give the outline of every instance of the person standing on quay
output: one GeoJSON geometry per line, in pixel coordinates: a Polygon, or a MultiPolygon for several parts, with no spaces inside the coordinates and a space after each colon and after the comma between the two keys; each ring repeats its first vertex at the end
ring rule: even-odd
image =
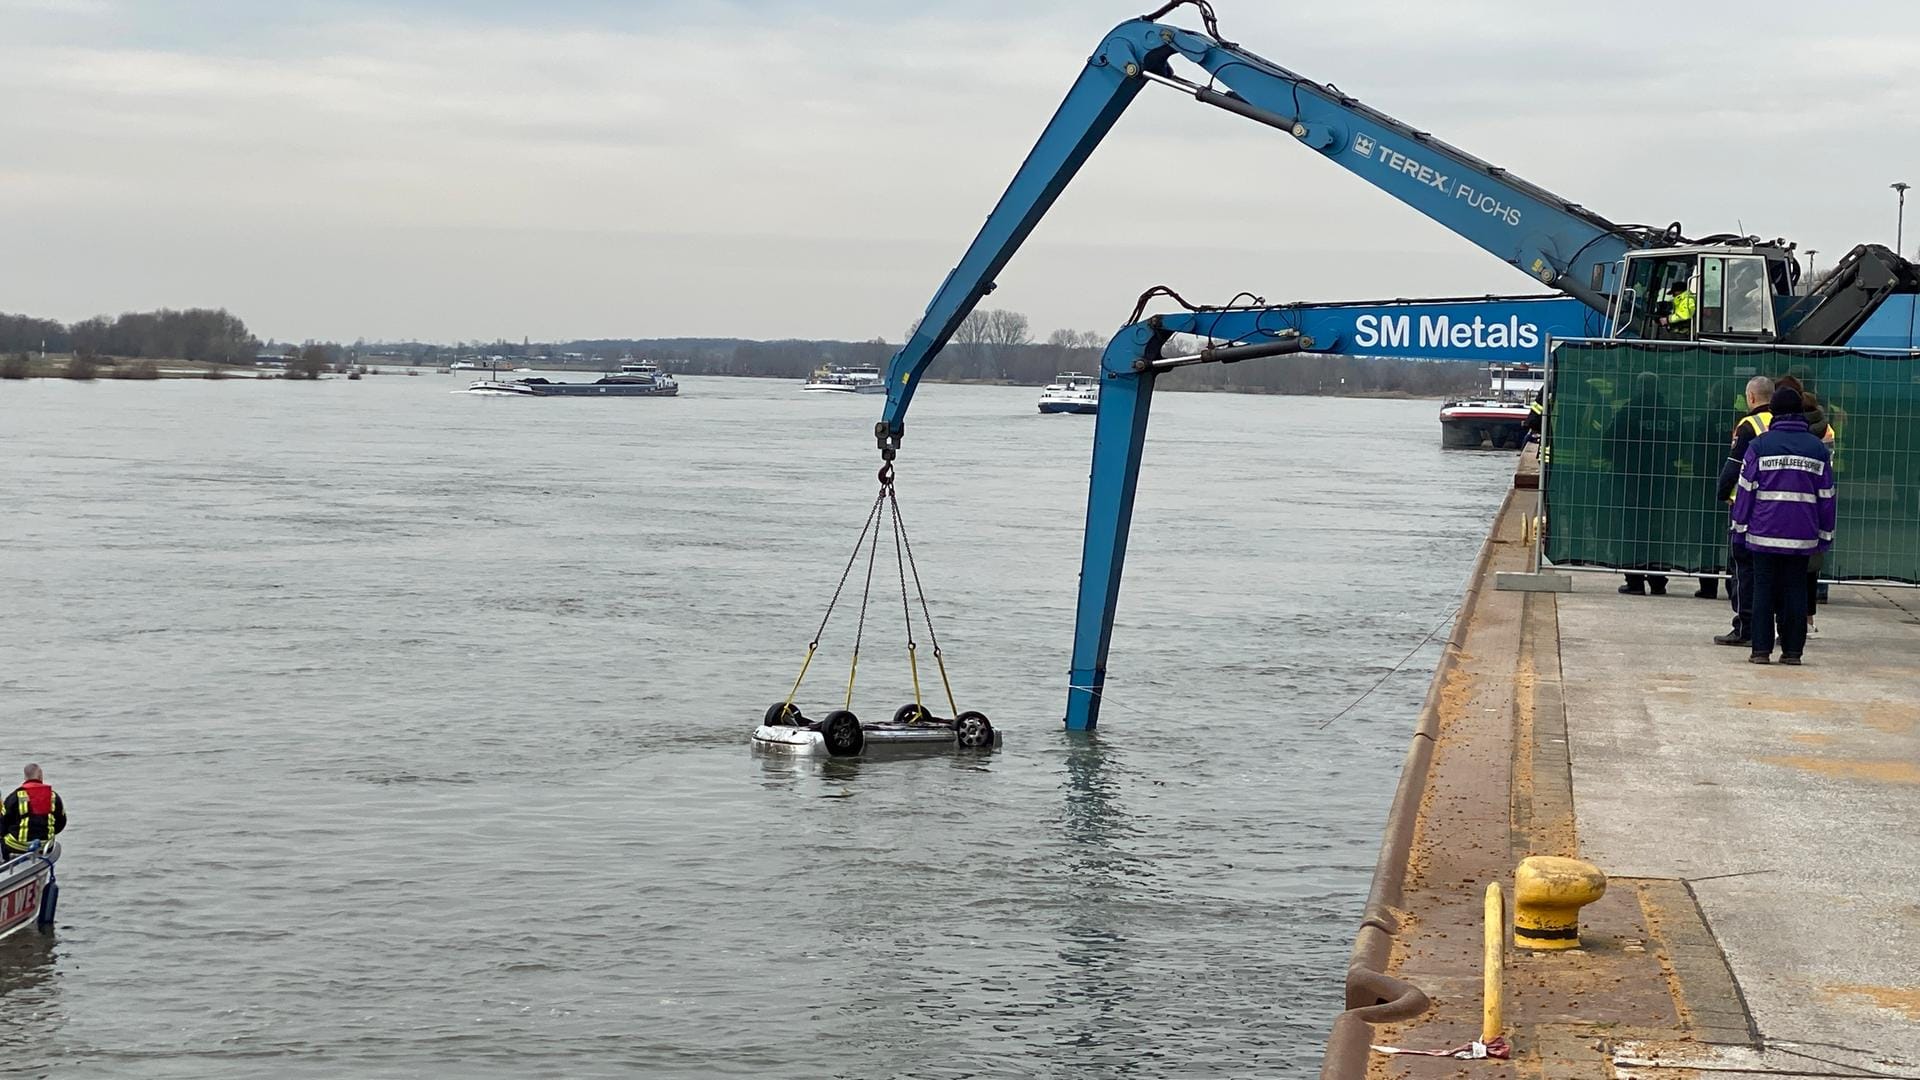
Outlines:
{"type": "Polygon", "coordinates": [[[1807,634],[1807,576],[1810,557],[1828,549],[1834,537],[1837,505],[1830,451],[1821,439],[1811,433],[1803,415],[1801,395],[1786,387],[1772,395],[1770,429],[1751,442],[1743,459],[1732,514],[1733,544],[1748,551],[1753,576],[1752,663],[1771,663],[1776,621],[1783,664],[1800,665],[1807,634]]]}
{"type": "Polygon", "coordinates": [[[25,853],[33,841],[39,841],[44,845],[50,843],[67,826],[67,817],[63,802],[58,794],[44,782],[41,766],[28,763],[24,768],[24,782],[6,797],[0,815],[0,846],[4,846],[4,858],[11,859],[25,853]]]}
{"type": "MultiPolygon", "coordinates": [[[[1756,375],[1749,380],[1745,389],[1747,412],[1735,425],[1730,452],[1721,470],[1716,497],[1723,504],[1733,501],[1747,449],[1756,438],[1767,431],[1772,417],[1768,405],[1775,388],[1770,377],[1756,375]]],[[[1713,638],[1716,644],[1731,646],[1750,646],[1753,605],[1752,568],[1748,551],[1730,537],[1729,548],[1730,560],[1729,599],[1735,613],[1730,632],[1713,638]]]]}
{"type": "MultiPolygon", "coordinates": [[[[1620,565],[1658,570],[1667,551],[1656,526],[1658,513],[1672,484],[1675,451],[1684,444],[1679,421],[1665,403],[1657,374],[1643,371],[1637,375],[1628,401],[1620,408],[1606,430],[1604,444],[1617,484],[1617,502],[1622,510],[1620,529],[1623,552],[1620,565]]],[[[1627,572],[1620,594],[1665,596],[1669,578],[1661,573],[1627,572]]]]}
{"type": "MultiPolygon", "coordinates": [[[[1800,378],[1790,373],[1777,380],[1776,387],[1788,387],[1800,393],[1802,400],[1802,415],[1807,423],[1810,433],[1819,438],[1832,450],[1835,445],[1837,433],[1830,424],[1816,394],[1804,386],[1800,378]]],[[[1808,591],[1808,629],[1810,634],[1818,632],[1815,623],[1815,617],[1819,603],[1827,598],[1828,588],[1818,581],[1823,567],[1823,555],[1816,554],[1810,561],[1807,583],[1808,591]]]]}

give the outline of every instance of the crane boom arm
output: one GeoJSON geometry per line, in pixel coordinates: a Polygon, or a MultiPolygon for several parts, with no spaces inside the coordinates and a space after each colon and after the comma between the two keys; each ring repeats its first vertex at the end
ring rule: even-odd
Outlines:
{"type": "Polygon", "coordinates": [[[1151,316],[1122,328],[1103,353],[1077,605],[1066,723],[1069,730],[1092,730],[1098,720],[1130,531],[1137,479],[1144,458],[1149,414],[1157,378],[1166,370],[1190,364],[1231,363],[1303,352],[1357,356],[1386,355],[1434,359],[1536,363],[1545,360],[1549,339],[1588,335],[1603,318],[1572,297],[1549,295],[1193,309],[1151,316]],[[1211,342],[1192,355],[1168,357],[1163,354],[1173,335],[1192,335],[1211,342]]]}
{"type": "Polygon", "coordinates": [[[1188,33],[1174,38],[1180,52],[1230,90],[1187,85],[1196,99],[1281,129],[1337,165],[1540,282],[1577,297],[1604,312],[1604,274],[1628,248],[1646,245],[1655,233],[1642,227],[1620,225],[1350,97],[1330,84],[1317,83],[1239,47],[1188,33]]]}
{"type": "Polygon", "coordinates": [[[997,276],[1148,80],[1181,87],[1201,101],[1283,130],[1354,174],[1539,281],[1604,312],[1608,271],[1626,250],[1653,242],[1643,227],[1619,225],[1323,85],[1307,79],[1219,37],[1215,32],[1197,33],[1145,17],[1122,23],[1107,35],[1084,68],[961,260],[942,283],[909,339],[888,363],[888,401],[876,432],[883,447],[897,446],[920,375],[982,298],[993,290],[997,276]],[[1170,66],[1175,54],[1203,69],[1223,90],[1180,80],[1170,66]]]}

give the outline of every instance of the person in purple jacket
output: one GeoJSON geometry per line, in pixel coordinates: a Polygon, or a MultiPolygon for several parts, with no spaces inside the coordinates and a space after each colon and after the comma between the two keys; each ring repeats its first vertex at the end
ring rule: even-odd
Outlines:
{"type": "Polygon", "coordinates": [[[1799,392],[1781,387],[1771,398],[1772,425],[1749,444],[1742,463],[1731,513],[1732,542],[1751,556],[1754,577],[1751,663],[1770,664],[1777,625],[1783,664],[1800,665],[1807,634],[1807,572],[1811,556],[1829,549],[1834,535],[1837,502],[1830,451],[1823,441],[1809,430],[1799,392]]]}

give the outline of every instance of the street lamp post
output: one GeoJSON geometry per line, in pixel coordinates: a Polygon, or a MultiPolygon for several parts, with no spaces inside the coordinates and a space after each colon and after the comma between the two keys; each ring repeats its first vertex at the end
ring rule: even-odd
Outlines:
{"type": "Polygon", "coordinates": [[[1817,279],[1817,268],[1816,257],[1818,253],[1817,249],[1809,248],[1807,252],[1808,260],[1808,266],[1807,277],[1810,284],[1817,279]]]}
{"type": "Polygon", "coordinates": [[[1904,204],[1905,194],[1911,185],[1906,182],[1895,182],[1889,186],[1898,193],[1898,206],[1896,240],[1895,252],[1902,252],[1904,215],[1904,204]]]}

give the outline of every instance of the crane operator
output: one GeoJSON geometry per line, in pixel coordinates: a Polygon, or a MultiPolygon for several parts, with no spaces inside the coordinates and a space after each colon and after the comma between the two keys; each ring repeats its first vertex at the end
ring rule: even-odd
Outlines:
{"type": "Polygon", "coordinates": [[[1669,313],[1661,320],[1670,336],[1677,338],[1689,337],[1696,308],[1696,299],[1690,288],[1690,279],[1684,277],[1672,283],[1669,292],[1669,313]]]}

